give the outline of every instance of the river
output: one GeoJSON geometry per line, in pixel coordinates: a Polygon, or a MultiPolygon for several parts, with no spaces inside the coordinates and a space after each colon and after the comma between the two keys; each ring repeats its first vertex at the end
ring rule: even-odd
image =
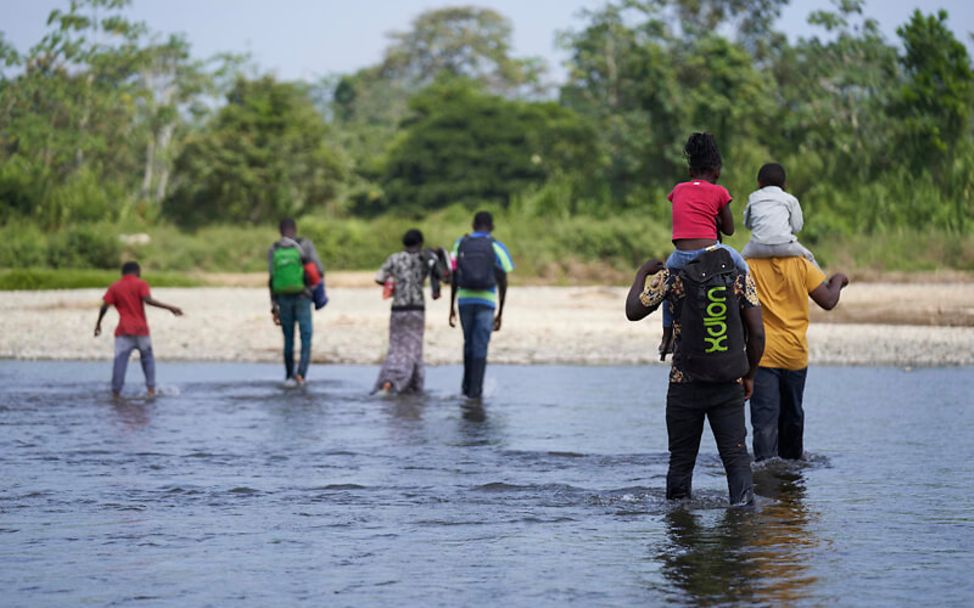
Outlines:
{"type": "Polygon", "coordinates": [[[684,505],[663,499],[667,458],[664,417],[666,370],[661,367],[490,366],[484,411],[462,409],[457,367],[429,368],[427,396],[395,399],[368,396],[377,368],[365,366],[315,366],[307,389],[282,389],[277,365],[159,363],[160,396],[150,402],[138,396],[141,373],[133,360],[126,397],[115,403],[108,394],[109,363],[0,361],[0,604],[7,606],[437,606],[826,605],[877,606],[911,605],[970,606],[974,601],[974,376],[972,368],[924,369],[813,367],[806,392],[806,463],[773,463],[755,468],[757,503],[753,509],[727,509],[725,478],[708,428],[695,474],[695,499],[684,505]]]}

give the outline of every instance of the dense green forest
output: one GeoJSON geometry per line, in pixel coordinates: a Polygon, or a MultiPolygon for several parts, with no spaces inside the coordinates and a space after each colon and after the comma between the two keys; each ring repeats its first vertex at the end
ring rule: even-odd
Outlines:
{"type": "MultiPolygon", "coordinates": [[[[485,206],[498,214],[498,235],[510,244],[526,275],[589,280],[670,249],[668,190],[686,174],[681,147],[692,130],[715,133],[726,163],[721,180],[736,198],[739,215],[760,165],[774,159],[788,168],[790,189],[803,203],[807,226],[801,237],[827,264],[874,270],[974,269],[974,74],[967,49],[950,30],[947,13],[916,13],[887,40],[858,0],[836,0],[833,10],[810,13],[806,35],[790,42],[775,26],[785,0],[616,0],[583,15],[582,26],[557,37],[568,58],[566,80],[553,83],[544,60],[512,54],[510,20],[492,10],[467,6],[431,10],[390,36],[381,63],[310,82],[283,82],[242,55],[197,58],[185,38],[154,33],[150,25],[129,19],[125,0],[72,0],[50,15],[46,35],[29,49],[15,48],[0,35],[0,268],[114,268],[123,256],[136,256],[153,271],[259,271],[278,217],[295,215],[331,268],[356,269],[377,265],[411,224],[425,229],[430,244],[446,244],[467,228],[471,211],[485,206]]],[[[742,246],[747,234],[737,234],[731,242],[742,246]]]]}

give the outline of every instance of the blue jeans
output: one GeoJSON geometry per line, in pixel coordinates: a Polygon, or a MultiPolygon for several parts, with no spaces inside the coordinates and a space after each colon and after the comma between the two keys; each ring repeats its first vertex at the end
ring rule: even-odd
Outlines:
{"type": "Polygon", "coordinates": [[[486,366],[488,347],[494,323],[494,307],[478,304],[468,304],[459,306],[459,315],[464,337],[464,371],[462,385],[462,391],[465,396],[472,398],[481,398],[486,366]]]}
{"type": "Polygon", "coordinates": [[[280,295],[276,297],[279,308],[279,313],[284,339],[284,362],[286,374],[286,378],[292,378],[294,374],[294,328],[296,322],[299,326],[301,345],[300,359],[297,373],[303,378],[307,378],[307,373],[310,362],[312,338],[312,321],[311,300],[304,294],[296,295],[280,295]]]}
{"type": "Polygon", "coordinates": [[[123,387],[129,359],[133,350],[138,350],[140,354],[140,361],[144,374],[147,389],[151,390],[155,388],[155,366],[151,340],[149,336],[141,336],[124,335],[115,337],[115,354],[112,379],[112,389],[114,393],[119,394],[123,387]]]}
{"type": "Polygon", "coordinates": [[[774,368],[759,367],[754,380],[754,390],[750,402],[751,419],[753,430],[753,449],[755,462],[777,456],[784,459],[801,459],[803,454],[803,434],[804,426],[803,393],[808,369],[790,370],[774,368]]]}
{"type": "MultiPolygon", "coordinates": [[[[699,249],[695,250],[675,250],[669,257],[666,262],[667,268],[672,271],[683,269],[688,263],[706,251],[706,249],[699,249]]],[[[741,254],[731,247],[719,242],[716,246],[729,252],[736,266],[741,272],[748,273],[749,269],[745,260],[741,254]]],[[[672,326],[672,318],[668,303],[662,306],[663,314],[663,327],[668,328],[672,326]]]]}

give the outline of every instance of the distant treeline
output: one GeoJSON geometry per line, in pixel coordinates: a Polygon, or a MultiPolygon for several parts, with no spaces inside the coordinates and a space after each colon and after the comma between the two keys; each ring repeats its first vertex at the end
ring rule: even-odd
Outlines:
{"type": "Polygon", "coordinates": [[[974,76],[969,55],[948,26],[948,15],[915,13],[889,41],[863,13],[863,1],[841,0],[834,10],[809,14],[807,35],[792,42],[774,28],[785,0],[620,0],[584,14],[582,28],[558,35],[569,57],[566,82],[551,83],[543,60],[511,54],[511,22],[493,10],[461,6],[424,12],[406,30],[392,35],[380,64],[313,82],[282,82],[237,55],[198,59],[181,36],[165,38],[127,16],[125,0],[75,0],[51,14],[46,35],[30,49],[16,49],[0,37],[0,220],[67,234],[57,242],[66,256],[86,238],[82,223],[153,226],[171,223],[193,230],[213,224],[265,224],[285,215],[319,218],[423,217],[444,208],[485,206],[538,218],[640,216],[659,224],[665,238],[668,216],[667,191],[686,174],[680,148],[691,131],[715,132],[726,163],[721,181],[743,202],[762,163],[776,159],[789,171],[789,189],[803,201],[807,219],[805,241],[907,228],[965,235],[974,234],[974,76]]]}

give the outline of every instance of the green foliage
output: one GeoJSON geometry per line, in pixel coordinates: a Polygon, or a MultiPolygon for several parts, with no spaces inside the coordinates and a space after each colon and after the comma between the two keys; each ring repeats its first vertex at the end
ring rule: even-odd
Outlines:
{"type": "Polygon", "coordinates": [[[257,223],[324,209],[336,197],[342,178],[343,168],[340,155],[327,144],[327,127],[302,86],[277,82],[270,76],[253,81],[240,79],[227,97],[227,103],[204,130],[190,138],[175,165],[179,177],[173,193],[164,208],[166,215],[184,225],[197,225],[216,221],[257,223]]]}
{"type": "Polygon", "coordinates": [[[939,170],[949,160],[958,142],[969,135],[971,108],[974,101],[974,72],[965,46],[956,40],[946,24],[948,14],[942,10],[936,15],[925,16],[916,9],[909,23],[897,29],[906,51],[901,60],[908,79],[901,89],[896,107],[905,120],[901,129],[903,143],[911,156],[910,160],[914,169],[934,168],[939,170]]]}
{"type": "MultiPolygon", "coordinates": [[[[279,82],[253,69],[241,78],[241,58],[223,56],[209,63],[197,59],[183,38],[159,36],[126,16],[126,0],[75,0],[52,12],[40,42],[20,51],[0,35],[0,267],[115,267],[121,259],[136,257],[152,270],[263,271],[278,218],[297,215],[331,268],[372,268],[397,247],[408,216],[423,228],[429,240],[445,244],[467,229],[473,207],[491,207],[525,274],[556,276],[627,267],[648,254],[668,251],[670,210],[665,194],[687,174],[681,149],[690,131],[715,132],[724,158],[721,182],[735,195],[738,215],[761,164],[774,160],[786,165],[789,188],[803,203],[807,225],[801,237],[826,261],[890,268],[970,265],[970,240],[974,231],[974,72],[967,50],[952,34],[946,13],[915,13],[898,30],[900,45],[885,39],[875,20],[864,17],[863,0],[842,0],[809,16],[809,36],[791,42],[774,27],[784,0],[615,0],[582,15],[582,26],[558,39],[569,56],[567,79],[550,98],[540,61],[511,53],[511,22],[493,10],[465,7],[439,9],[420,14],[407,30],[393,34],[379,63],[310,84],[279,82]],[[152,240],[146,245],[120,244],[120,232],[148,232],[152,240]]],[[[742,246],[748,235],[741,230],[729,241],[742,246]]]]}
{"type": "Polygon", "coordinates": [[[539,186],[555,173],[584,175],[595,154],[590,144],[593,134],[574,113],[553,103],[518,102],[483,93],[468,80],[442,81],[412,99],[413,116],[404,123],[404,132],[393,146],[387,159],[383,185],[385,194],[381,210],[391,209],[401,213],[412,213],[441,208],[457,202],[491,202],[506,206],[515,194],[531,186],[539,186]]]}
{"type": "MultiPolygon", "coordinates": [[[[87,288],[106,288],[120,277],[118,271],[80,269],[63,269],[55,270],[43,268],[32,268],[13,270],[0,270],[0,291],[23,290],[78,289],[87,288]]],[[[151,273],[142,276],[152,287],[193,287],[201,285],[200,281],[184,275],[171,273],[151,273]]]]}

